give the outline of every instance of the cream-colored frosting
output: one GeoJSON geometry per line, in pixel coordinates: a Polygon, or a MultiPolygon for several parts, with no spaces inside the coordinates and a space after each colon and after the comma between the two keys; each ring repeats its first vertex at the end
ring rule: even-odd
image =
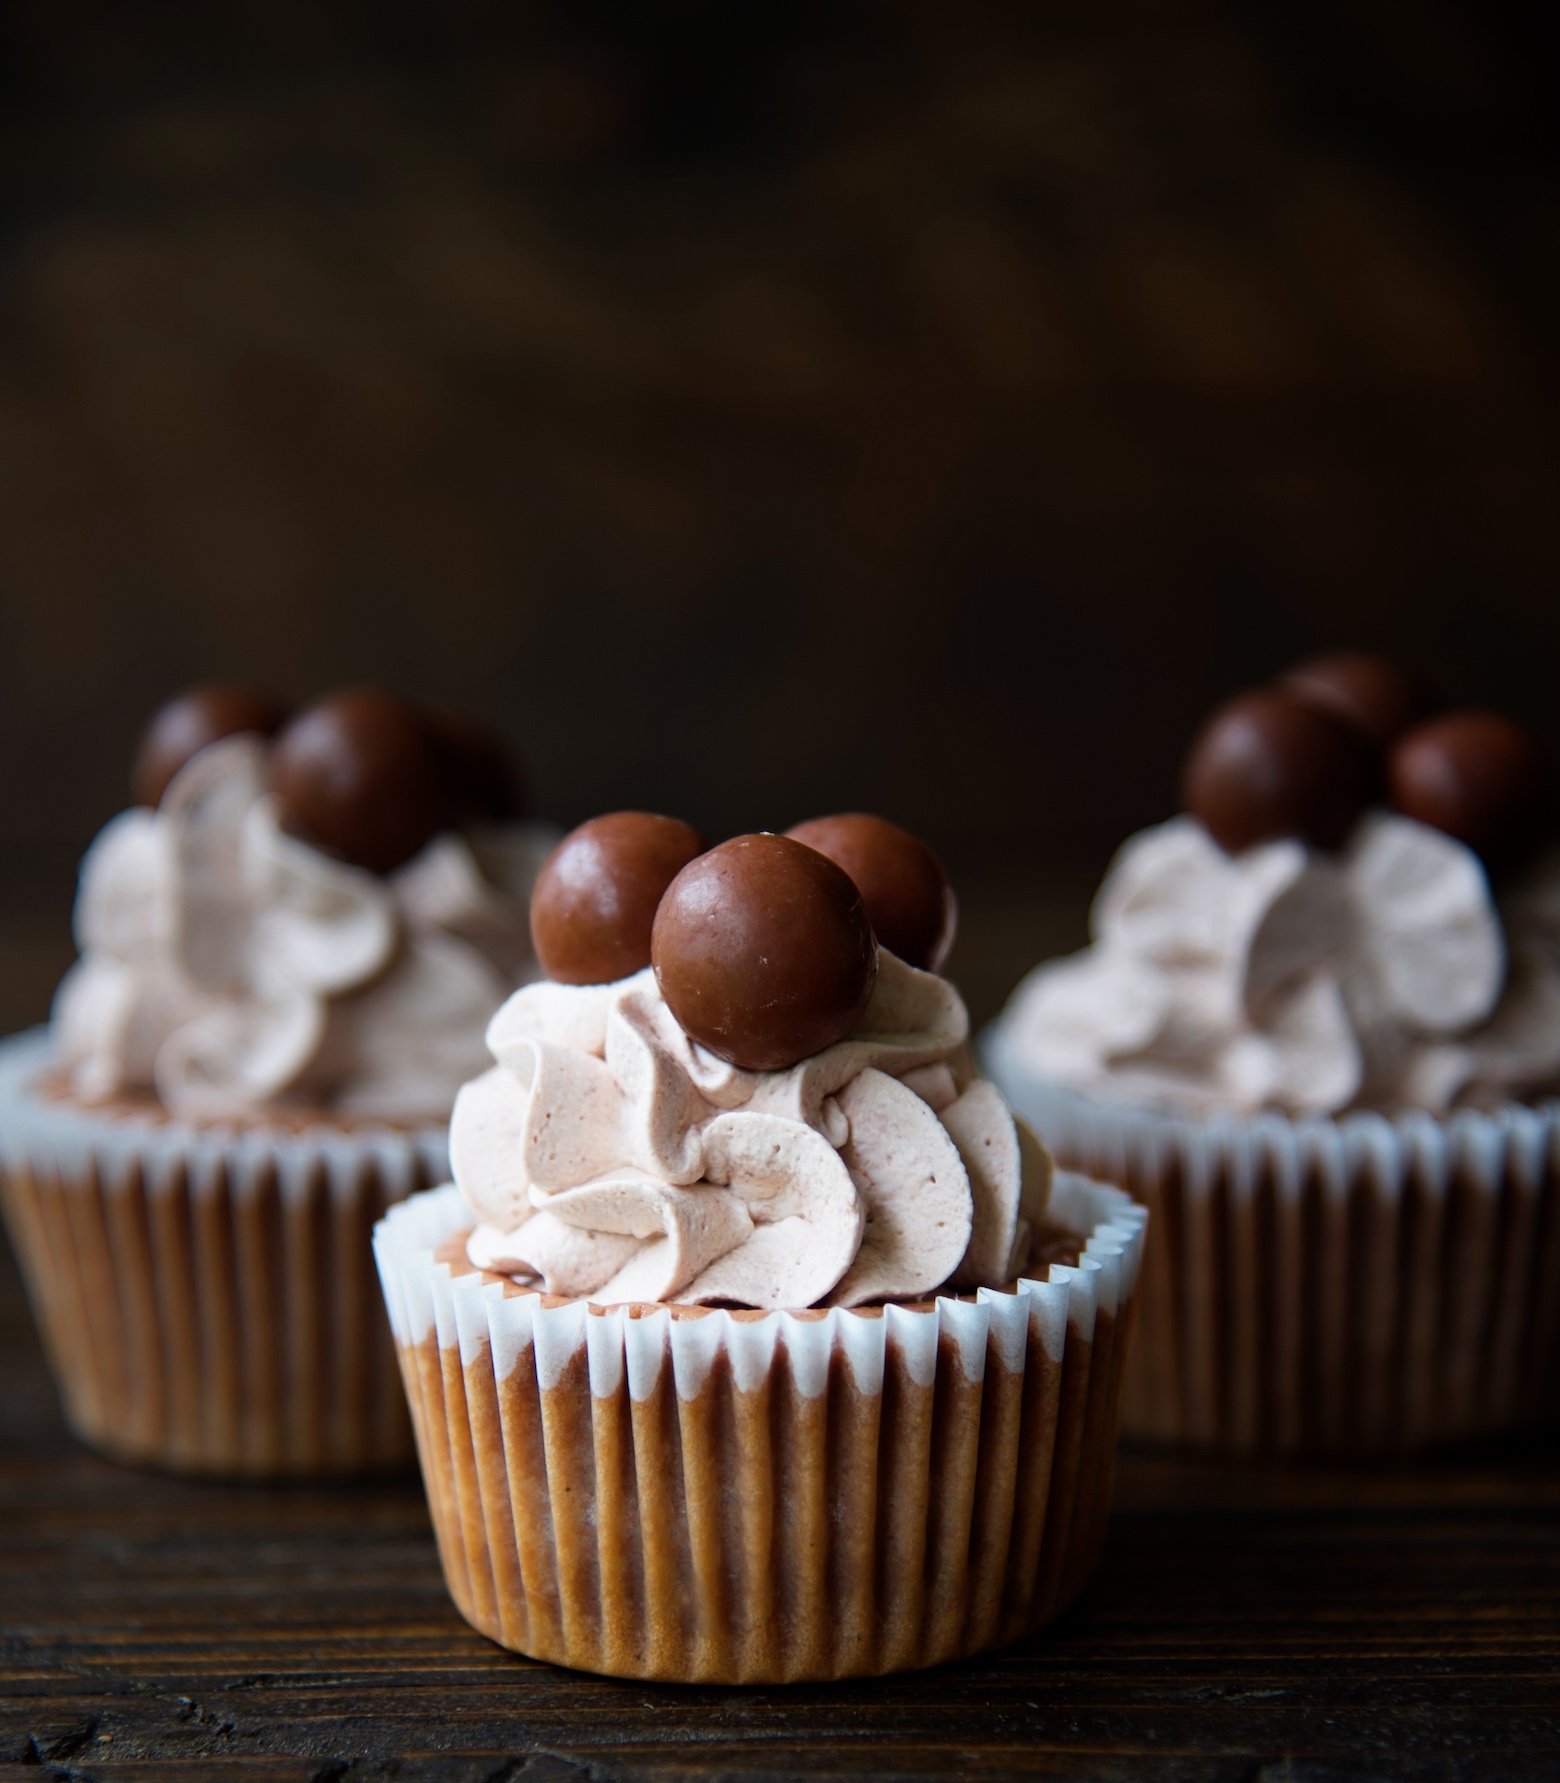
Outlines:
{"type": "Polygon", "coordinates": [[[1497,909],[1483,866],[1473,852],[1441,832],[1393,813],[1367,813],[1340,855],[1315,854],[1296,841],[1273,842],[1230,857],[1188,816],[1133,836],[1118,853],[1096,897],[1091,922],[1094,944],[1082,953],[1040,966],[1019,987],[1001,1019],[1002,1044],[1016,1064],[1091,1094],[1168,1106],[1332,1112],[1355,1105],[1436,1111],[1530,1095],[1560,1084],[1560,855],[1545,858],[1497,909]]]}
{"type": "Polygon", "coordinates": [[[883,952],[874,997],[849,1037],[785,1071],[749,1072],[721,1061],[690,1039],[673,1018],[649,969],[612,985],[575,987],[541,981],[515,993],[493,1019],[486,1037],[496,1064],[460,1090],[450,1127],[453,1176],[478,1223],[467,1244],[473,1264],[599,1302],[733,1303],[763,1309],[856,1304],[926,1294],[950,1281],[960,1288],[1009,1283],[1024,1266],[1050,1190],[1050,1155],[967,1065],[968,1016],[954,987],[883,952]]]}
{"type": "Polygon", "coordinates": [[[484,1063],[481,1031],[509,990],[537,971],[529,953],[528,887],[556,834],[545,826],[527,825],[471,839],[447,833],[386,879],[344,864],[281,831],[266,792],[264,750],[254,737],[237,735],[202,750],[178,773],[157,809],[132,808],[109,822],[84,858],[74,924],[81,957],[62,982],[53,1009],[57,1050],[81,1096],[96,1101],[129,1091],[153,1091],[172,1112],[190,1115],[240,1113],[280,1102],[326,1106],[354,1116],[444,1119],[460,1084],[484,1063]]]}

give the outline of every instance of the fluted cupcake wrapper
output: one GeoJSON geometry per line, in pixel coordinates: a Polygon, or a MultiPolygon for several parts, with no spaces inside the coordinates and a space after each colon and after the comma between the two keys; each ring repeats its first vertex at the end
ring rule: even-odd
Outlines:
{"type": "Polygon", "coordinates": [[[526,1291],[436,1259],[435,1251],[472,1222],[453,1187],[414,1197],[377,1227],[375,1242],[447,1582],[461,1614],[496,1642],[536,1657],[611,1675],[700,1682],[771,1682],[867,1675],[934,1664],[1018,1638],[1053,1617],[1081,1591],[1102,1542],[1112,1486],[1119,1396],[1146,1215],[1118,1191],[1078,1178],[1059,1179],[1052,1213],[1080,1235],[1079,1265],[1051,1267],[1049,1281],[914,1307],[763,1314],[666,1307],[601,1308],[526,1291]]]}
{"type": "Polygon", "coordinates": [[[999,1036],[987,1035],[983,1061],[1016,1110],[1040,1126],[1060,1163],[1111,1177],[1151,1210],[1153,1235],[1145,1257],[1138,1342],[1126,1382],[1122,1427],[1134,1436],[1281,1454],[1405,1451],[1521,1427],[1560,1412],[1560,1108],[1511,1106],[1489,1113],[1315,1116],[1187,1117],[1095,1101],[1037,1078],[1006,1054],[999,1036]]]}
{"type": "Polygon", "coordinates": [[[414,1452],[390,1336],[374,1280],[370,1235],[387,1207],[448,1174],[443,1130],[196,1128],[153,1114],[102,1111],[39,1093],[34,1084],[48,1061],[48,1036],[38,1031],[0,1043],[0,1200],[70,1425],[79,1437],[119,1459],[211,1476],[317,1476],[406,1466],[414,1452]]]}

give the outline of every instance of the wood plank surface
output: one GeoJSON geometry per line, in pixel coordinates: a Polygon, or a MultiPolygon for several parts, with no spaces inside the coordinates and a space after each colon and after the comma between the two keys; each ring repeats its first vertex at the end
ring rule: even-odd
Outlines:
{"type": "Polygon", "coordinates": [[[1533,1780],[1560,1777],[1560,1442],[1532,1439],[1415,1468],[1274,1471],[1128,1453],[1105,1562],[1085,1600],[1056,1630],[990,1658],[888,1681],[786,1689],[689,1689],[617,1683],[515,1659],[465,1627],[443,1589],[420,1488],[414,1479],[328,1489],[203,1486],[120,1469],[78,1449],[64,1430],[8,1253],[0,1277],[0,1778],[143,1779],[177,1773],[211,1779],[409,1780],[413,1783],[646,1783],[813,1777],[1151,1779],[1156,1783],[1333,1783],[1340,1778],[1533,1780]]]}

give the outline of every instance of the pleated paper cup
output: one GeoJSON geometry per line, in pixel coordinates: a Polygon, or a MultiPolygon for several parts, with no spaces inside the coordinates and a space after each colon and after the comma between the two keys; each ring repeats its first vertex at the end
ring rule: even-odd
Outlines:
{"type": "Polygon", "coordinates": [[[983,1062],[1016,1110],[1042,1128],[1060,1163],[1111,1177],[1149,1208],[1153,1220],[1141,1294],[1142,1332],[1126,1382],[1122,1427],[1133,1436],[1279,1455],[1404,1452],[1515,1429],[1560,1413],[1560,1105],[1405,1115],[1190,1117],[1093,1100],[1035,1077],[1005,1053],[1000,1035],[987,1035],[983,1062]]]}
{"type": "Polygon", "coordinates": [[[1101,1546],[1111,1496],[1120,1390],[1146,1216],[1118,1191],[1078,1178],[1059,1180],[1052,1212],[1077,1234],[1079,1264],[1050,1267],[1050,1280],[908,1307],[787,1313],[634,1306],[607,1309],[542,1295],[470,1269],[460,1255],[471,1218],[453,1186],[412,1198],[378,1226],[375,1242],[447,1583],[460,1613],[493,1641],[534,1657],[608,1675],[687,1682],[764,1683],[870,1675],[930,1665],[1015,1640],[1058,1614],[1082,1590],[1101,1546]]]}
{"type": "Polygon", "coordinates": [[[294,1132],[273,1125],[196,1127],[170,1119],[153,1104],[81,1105],[49,1085],[49,1036],[41,1030],[0,1043],[0,1200],[69,1422],[77,1437],[117,1459],[200,1475],[246,1477],[351,1474],[407,1466],[415,1452],[372,1262],[371,1229],[390,1205],[448,1175],[444,1132],[307,1125],[294,1132]]]}

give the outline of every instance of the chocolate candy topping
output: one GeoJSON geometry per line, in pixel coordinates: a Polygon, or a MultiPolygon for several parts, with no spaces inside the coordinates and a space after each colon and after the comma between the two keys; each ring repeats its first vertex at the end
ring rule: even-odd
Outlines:
{"type": "Polygon", "coordinates": [[[855,1025],[869,1000],[877,976],[877,945],[860,892],[848,874],[825,855],[792,838],[765,833],[734,838],[687,864],[668,888],[655,917],[652,951],[657,980],[668,1007],[686,1032],[712,1053],[745,1069],[783,1070],[843,1038],[855,1025]]]}
{"type": "Polygon", "coordinates": [[[1238,853],[1259,842],[1295,836],[1322,848],[1338,848],[1361,811],[1373,784],[1374,754],[1360,730],[1279,687],[1239,695],[1216,711],[1194,744],[1183,774],[1183,802],[1228,853],[1238,853]]]}
{"type": "Polygon", "coordinates": [[[1433,708],[1432,698],[1420,679],[1387,658],[1362,652],[1340,652],[1309,659],[1286,672],[1280,684],[1309,703],[1356,726],[1375,746],[1382,747],[1433,708]]]}
{"type": "Polygon", "coordinates": [[[201,749],[228,736],[252,731],[268,737],[281,725],[287,713],[283,703],[265,692],[242,684],[213,682],[195,686],[162,706],[154,715],[140,739],[132,771],[132,791],[138,803],[154,807],[177,772],[201,749]]]}
{"type": "Polygon", "coordinates": [[[270,783],[281,828],[345,861],[378,873],[387,873],[414,857],[453,816],[442,763],[417,707],[381,689],[357,688],[329,694],[299,714],[277,735],[270,757],[270,783]]]}
{"type": "Polygon", "coordinates": [[[1528,840],[1541,818],[1548,782],[1543,754],[1535,738],[1521,726],[1497,714],[1463,710],[1433,718],[1401,736],[1388,760],[1388,785],[1392,804],[1405,815],[1440,829],[1487,856],[1498,856],[1528,840]]]}
{"type": "Polygon", "coordinates": [[[469,715],[439,704],[423,708],[423,721],[442,764],[455,818],[506,822],[520,817],[524,808],[520,777],[512,756],[501,737],[493,729],[469,715]]]}
{"type": "Polygon", "coordinates": [[[610,983],[631,975],[652,963],[652,929],[663,894],[681,870],[705,849],[703,840],[691,826],[674,818],[626,810],[598,817],[570,832],[550,855],[534,885],[531,904],[531,933],[537,957],[550,979],[569,984],[610,983]]]}
{"type": "Polygon", "coordinates": [[[943,868],[935,854],[914,835],[880,817],[860,812],[813,819],[790,828],[786,834],[827,856],[848,873],[861,893],[869,920],[880,944],[910,965],[936,972],[948,954],[956,928],[956,905],[943,868]]]}

